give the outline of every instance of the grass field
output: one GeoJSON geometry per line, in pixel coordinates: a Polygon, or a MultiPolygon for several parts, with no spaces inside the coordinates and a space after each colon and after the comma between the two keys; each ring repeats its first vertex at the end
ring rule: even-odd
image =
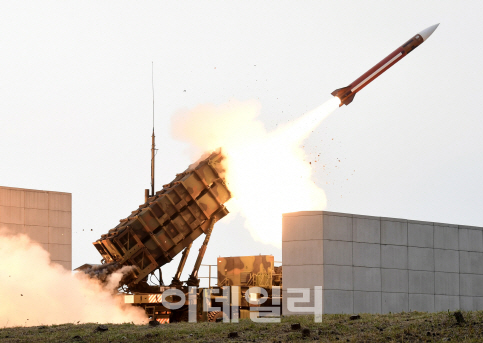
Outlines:
{"type": "Polygon", "coordinates": [[[266,342],[316,341],[329,342],[483,342],[483,311],[476,312],[462,312],[466,323],[458,324],[452,312],[428,313],[415,312],[383,315],[360,314],[360,319],[351,320],[349,315],[324,315],[322,323],[314,323],[313,316],[288,316],[282,318],[281,323],[269,324],[255,323],[249,320],[242,320],[238,323],[175,323],[156,326],[125,324],[104,324],[107,330],[103,331],[96,330],[101,323],[98,323],[6,328],[0,329],[0,343],[16,342],[122,342],[266,342]],[[300,323],[301,329],[293,329],[292,324],[300,323]],[[236,333],[238,337],[229,338],[230,333],[236,333]]]}

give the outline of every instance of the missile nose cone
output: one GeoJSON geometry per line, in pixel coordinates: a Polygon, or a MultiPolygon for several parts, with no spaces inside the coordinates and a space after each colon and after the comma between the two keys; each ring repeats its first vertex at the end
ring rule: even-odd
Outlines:
{"type": "Polygon", "coordinates": [[[424,41],[426,41],[436,29],[439,25],[439,24],[440,23],[436,24],[427,28],[419,33],[422,37],[424,41]]]}

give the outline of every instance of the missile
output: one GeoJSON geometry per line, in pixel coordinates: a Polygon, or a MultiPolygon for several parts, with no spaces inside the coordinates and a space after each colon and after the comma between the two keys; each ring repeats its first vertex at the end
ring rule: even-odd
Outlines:
{"type": "Polygon", "coordinates": [[[351,104],[356,94],[388,69],[398,62],[413,50],[427,40],[431,34],[435,31],[439,24],[437,24],[427,28],[414,36],[409,40],[357,79],[348,86],[334,90],[331,94],[339,98],[341,102],[339,106],[351,104]]]}

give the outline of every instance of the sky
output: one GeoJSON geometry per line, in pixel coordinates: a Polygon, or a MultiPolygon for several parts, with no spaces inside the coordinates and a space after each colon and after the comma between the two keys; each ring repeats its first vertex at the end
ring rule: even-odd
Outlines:
{"type": "MultiPolygon", "coordinates": [[[[259,102],[260,120],[268,131],[293,121],[331,98],[332,90],[346,86],[418,32],[431,25],[442,23],[426,42],[356,95],[349,107],[343,106],[322,122],[303,144],[307,162],[311,161],[313,182],[326,192],[328,211],[478,226],[483,226],[483,161],[481,157],[483,120],[479,103],[483,76],[481,39],[483,7],[479,1],[145,1],[1,1],[0,8],[0,186],[69,192],[73,194],[73,268],[86,263],[99,263],[100,256],[91,244],[144,202],[144,190],[150,184],[150,152],[153,105],[151,70],[154,62],[154,116],[157,148],[156,175],[157,190],[193,162],[188,143],[174,140],[171,128],[173,116],[201,104],[221,105],[231,100],[259,102]]],[[[228,216],[216,225],[203,263],[216,265],[216,257],[271,254],[281,261],[281,249],[254,241],[239,215],[228,216]]],[[[164,268],[165,281],[169,282],[176,269],[176,262],[164,268]]],[[[193,252],[185,270],[190,271],[196,256],[193,252]]]]}

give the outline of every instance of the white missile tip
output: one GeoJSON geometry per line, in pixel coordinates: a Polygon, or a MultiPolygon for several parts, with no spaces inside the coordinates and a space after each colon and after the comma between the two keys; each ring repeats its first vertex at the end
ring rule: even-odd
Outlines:
{"type": "Polygon", "coordinates": [[[426,41],[436,29],[439,25],[439,24],[440,23],[436,24],[427,28],[419,33],[422,37],[424,41],[426,41]]]}

